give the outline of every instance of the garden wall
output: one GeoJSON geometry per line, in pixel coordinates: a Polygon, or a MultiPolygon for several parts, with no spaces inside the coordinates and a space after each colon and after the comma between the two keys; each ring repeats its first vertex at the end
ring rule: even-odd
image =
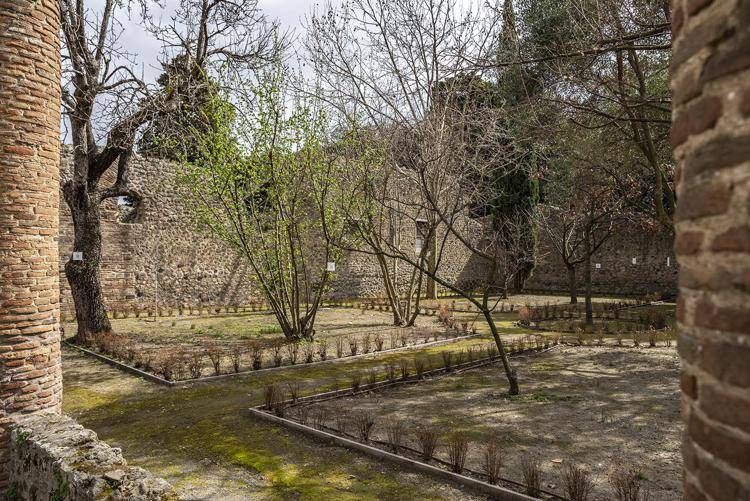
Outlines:
{"type": "Polygon", "coordinates": [[[63,499],[73,501],[86,501],[98,499],[126,499],[134,501],[178,500],[171,486],[165,481],[140,468],[128,466],[119,449],[113,448],[99,440],[94,432],[84,428],[69,417],[55,414],[39,414],[12,427],[9,460],[10,483],[6,491],[6,498],[32,500],[63,499]]]}
{"type": "MultiPolygon", "coordinates": [[[[257,297],[247,265],[236,253],[194,229],[182,201],[188,196],[175,180],[179,169],[172,162],[150,158],[134,157],[131,163],[130,183],[143,199],[135,210],[109,199],[102,207],[103,252],[101,273],[106,302],[115,309],[150,308],[156,305],[171,307],[182,305],[204,306],[245,304],[257,297]]],[[[601,251],[597,260],[603,263],[602,273],[594,273],[594,287],[598,292],[637,293],[675,290],[676,274],[671,253],[671,239],[658,235],[642,235],[631,232],[626,237],[614,241],[601,251]],[[631,267],[630,258],[639,256],[639,265],[631,267]],[[668,255],[673,266],[665,267],[668,255]]],[[[332,283],[332,296],[351,297],[383,296],[380,270],[373,257],[357,253],[349,256],[338,264],[332,283]]],[[[454,239],[448,238],[440,265],[441,276],[466,284],[475,283],[486,275],[485,264],[454,239]]],[[[72,221],[67,206],[62,204],[60,215],[61,298],[63,313],[72,313],[72,300],[63,267],[71,252],[73,237],[72,221]]],[[[550,253],[539,265],[528,284],[531,289],[563,291],[568,286],[565,270],[550,253]]],[[[414,248],[416,235],[413,221],[405,220],[400,235],[403,248],[414,248]]],[[[71,168],[70,148],[64,148],[61,163],[62,178],[67,178],[71,168]]],[[[409,282],[410,268],[403,263],[398,263],[399,283],[404,286],[409,282]]],[[[102,183],[110,183],[114,172],[108,172],[102,183]]],[[[480,224],[467,217],[464,224],[480,224]]]]}
{"type": "MultiPolygon", "coordinates": [[[[674,239],[668,232],[660,229],[648,231],[623,224],[592,258],[592,289],[598,293],[621,294],[646,294],[657,293],[675,297],[677,291],[677,265],[673,247],[674,239]],[[596,268],[597,262],[601,267],[596,268]]],[[[555,252],[550,243],[541,236],[538,244],[539,256],[534,270],[525,287],[530,290],[553,291],[569,291],[569,284],[567,270],[559,256],[555,252]]],[[[584,271],[582,263],[577,270],[579,289],[579,296],[583,291],[583,279],[584,271]]]]}

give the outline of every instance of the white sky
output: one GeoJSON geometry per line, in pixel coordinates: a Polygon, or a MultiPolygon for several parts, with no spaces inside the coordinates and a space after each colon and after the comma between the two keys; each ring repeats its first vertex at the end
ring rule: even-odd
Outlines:
{"type": "MultiPolygon", "coordinates": [[[[134,11],[129,20],[125,11],[120,11],[118,17],[124,28],[120,41],[122,46],[129,52],[135,54],[139,64],[147,81],[152,81],[162,72],[157,58],[161,51],[160,43],[144,30],[140,23],[139,13],[134,11]]],[[[313,7],[323,5],[323,0],[259,0],[259,6],[267,15],[270,19],[278,20],[282,32],[289,31],[300,37],[304,30],[302,26],[305,16],[311,12],[313,7]]],[[[165,0],[166,9],[161,9],[156,6],[152,7],[152,14],[158,22],[160,15],[166,22],[178,2],[174,0],[165,0]]],[[[105,0],[88,0],[86,5],[94,11],[100,10],[105,0]]]]}

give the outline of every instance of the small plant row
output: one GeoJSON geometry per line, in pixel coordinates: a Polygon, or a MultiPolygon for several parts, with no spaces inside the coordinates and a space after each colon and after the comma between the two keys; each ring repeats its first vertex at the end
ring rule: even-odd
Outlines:
{"type": "Polygon", "coordinates": [[[575,337],[567,336],[563,337],[564,341],[569,344],[575,344],[581,346],[592,346],[590,345],[603,346],[606,344],[605,335],[613,335],[616,346],[625,346],[630,343],[634,348],[647,345],[649,347],[656,347],[661,343],[667,347],[671,347],[673,341],[676,337],[676,332],[675,328],[669,328],[658,330],[652,328],[641,331],[633,331],[625,333],[619,330],[611,332],[606,330],[593,333],[588,333],[582,329],[575,330],[575,337]],[[630,342],[626,343],[626,339],[630,342]]]}
{"type": "MultiPolygon", "coordinates": [[[[425,329],[411,329],[401,328],[375,332],[368,331],[361,334],[331,336],[312,341],[288,342],[282,339],[251,340],[222,344],[209,340],[194,345],[144,347],[140,339],[134,335],[110,333],[93,335],[82,344],[86,347],[139,369],[156,375],[168,381],[176,381],[228,374],[337,359],[409,347],[417,344],[449,340],[462,335],[469,335],[468,326],[463,325],[464,331],[452,329],[444,331],[425,329]]],[[[203,331],[198,330],[195,335],[201,338],[203,331]]]]}
{"type": "MultiPolygon", "coordinates": [[[[411,358],[403,357],[395,361],[390,361],[383,366],[371,368],[364,372],[356,372],[350,375],[343,390],[339,381],[335,381],[332,391],[326,395],[337,397],[373,391],[381,387],[399,383],[421,381],[428,376],[449,373],[456,370],[476,367],[478,363],[491,362],[499,358],[499,351],[494,343],[471,346],[461,350],[445,350],[436,355],[418,354],[411,358]]],[[[264,402],[263,408],[283,417],[286,408],[300,403],[298,383],[290,383],[286,385],[288,392],[279,383],[270,383],[263,388],[264,402]]],[[[514,339],[508,343],[506,350],[509,355],[516,355],[541,351],[559,344],[560,340],[547,338],[540,336],[525,336],[514,339]]],[[[307,401],[318,397],[313,396],[303,399],[307,401]]]]}
{"type": "MultiPolygon", "coordinates": [[[[528,303],[523,306],[519,309],[519,322],[527,325],[532,324],[537,324],[543,321],[553,320],[581,318],[585,318],[585,305],[581,303],[572,304],[570,303],[556,304],[546,303],[533,305],[528,303]]],[[[629,300],[623,300],[615,302],[592,303],[592,313],[594,318],[607,319],[620,319],[623,311],[639,304],[637,301],[629,300]]]]}
{"type": "MultiPolygon", "coordinates": [[[[212,305],[194,306],[190,305],[153,307],[134,305],[129,307],[119,308],[111,308],[108,314],[112,319],[127,318],[150,318],[165,317],[188,316],[205,316],[217,314],[222,314],[256,312],[270,311],[270,308],[267,303],[259,301],[242,305],[212,305]]],[[[75,315],[66,315],[63,320],[75,320],[75,315]]]]}
{"type": "MultiPolygon", "coordinates": [[[[403,420],[392,418],[381,421],[372,410],[359,410],[351,411],[341,403],[329,408],[324,406],[300,406],[295,408],[293,416],[286,417],[305,425],[387,450],[392,453],[412,458],[448,469],[454,473],[475,477],[494,485],[503,484],[524,492],[530,496],[558,498],[563,497],[543,489],[544,472],[537,456],[523,455],[516,466],[524,483],[514,482],[503,477],[503,471],[506,467],[505,454],[496,440],[471,441],[467,434],[459,432],[446,433],[442,426],[430,423],[411,424],[403,420]],[[467,467],[468,457],[479,457],[480,471],[473,470],[467,467]]],[[[614,469],[609,478],[612,499],[620,501],[647,501],[651,494],[642,481],[646,479],[636,467],[614,469]]],[[[568,462],[563,466],[562,479],[565,498],[574,501],[587,501],[591,499],[594,485],[589,472],[585,469],[568,462]]],[[[270,395],[266,394],[267,406],[273,406],[275,386],[271,385],[270,395]]]]}

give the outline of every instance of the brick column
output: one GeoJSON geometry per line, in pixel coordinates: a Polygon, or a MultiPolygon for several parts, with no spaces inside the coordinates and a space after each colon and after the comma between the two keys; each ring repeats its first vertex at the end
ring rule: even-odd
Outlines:
{"type": "Polygon", "coordinates": [[[672,84],[674,103],[672,139],[679,171],[678,204],[676,219],[676,250],[680,264],[678,316],[680,334],[679,349],[682,360],[683,417],[686,425],[683,447],[684,465],[684,495],[686,500],[750,500],[750,0],[673,0],[673,34],[672,84]]]}
{"type": "Polygon", "coordinates": [[[58,0],[0,0],[0,485],[7,483],[6,469],[8,441],[7,424],[32,413],[60,411],[62,384],[60,359],[58,221],[59,196],[60,71],[58,0]]]}

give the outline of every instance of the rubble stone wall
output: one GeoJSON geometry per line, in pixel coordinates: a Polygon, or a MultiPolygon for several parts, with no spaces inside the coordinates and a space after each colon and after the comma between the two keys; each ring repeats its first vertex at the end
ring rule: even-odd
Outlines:
{"type": "Polygon", "coordinates": [[[10,482],[5,494],[9,499],[89,501],[104,499],[140,501],[165,501],[178,499],[171,486],[165,481],[140,468],[127,465],[119,449],[111,447],[98,439],[94,432],[84,428],[69,417],[55,414],[40,414],[12,426],[9,462],[10,482]]]}

